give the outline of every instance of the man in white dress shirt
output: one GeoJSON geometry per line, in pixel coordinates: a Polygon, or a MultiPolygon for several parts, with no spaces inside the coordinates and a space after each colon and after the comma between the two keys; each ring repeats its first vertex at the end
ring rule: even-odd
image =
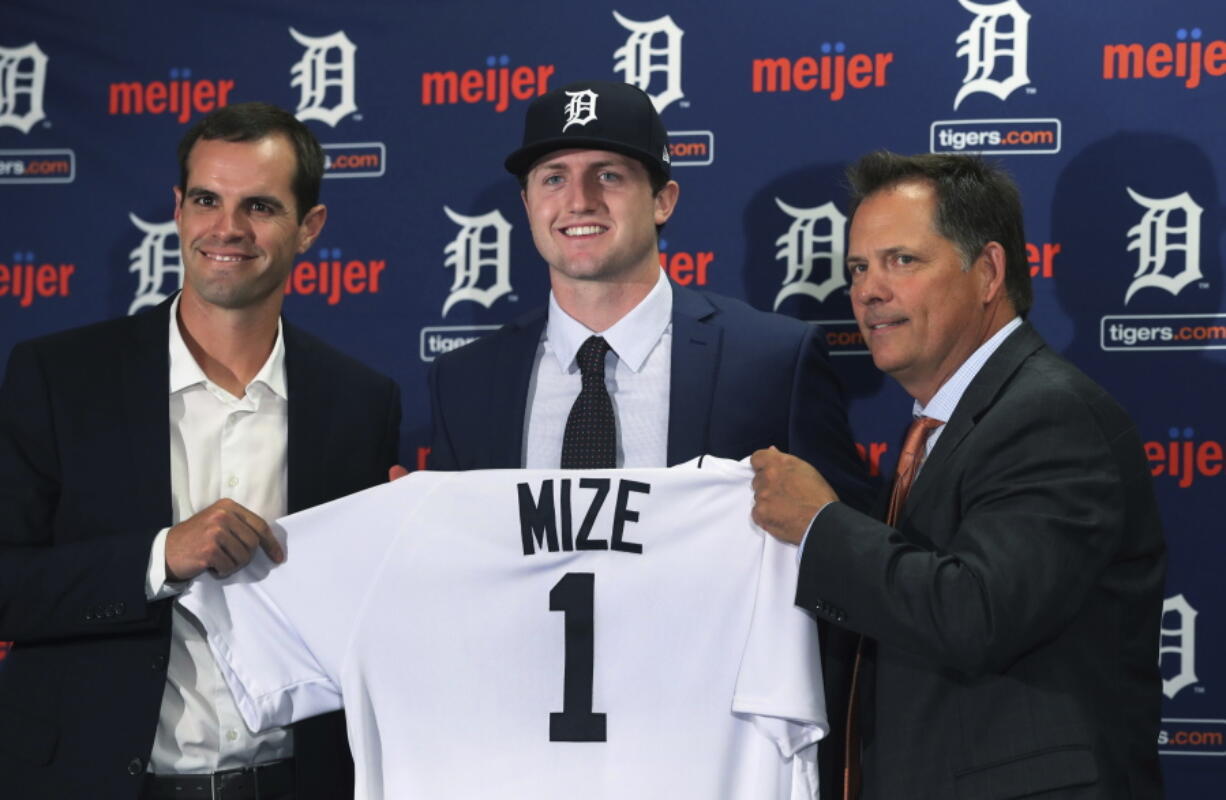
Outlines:
{"type": "Polygon", "coordinates": [[[196,621],[173,601],[189,580],[206,570],[222,576],[243,568],[259,548],[277,562],[285,556],[264,521],[378,483],[395,459],[401,403],[395,384],[281,320],[284,285],[295,257],[316,242],[328,212],[317,202],[324,163],[319,144],[304,125],[282,109],[252,102],[220,109],[193,126],[179,146],[180,180],[173,194],[184,269],[183,291],[150,312],[20,344],[13,350],[0,394],[0,638],[16,642],[0,674],[0,772],[13,797],[196,798],[335,798],[352,794],[352,769],[339,716],[252,735],[241,720],[196,621]]]}

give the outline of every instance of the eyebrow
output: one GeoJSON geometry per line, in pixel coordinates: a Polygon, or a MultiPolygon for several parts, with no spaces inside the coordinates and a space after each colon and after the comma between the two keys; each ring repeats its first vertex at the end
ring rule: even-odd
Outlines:
{"type": "MultiPolygon", "coordinates": [[[[241,200],[245,204],[249,204],[253,202],[258,202],[283,212],[286,208],[285,204],[275,196],[261,195],[246,196],[241,200]]],[[[185,194],[185,199],[190,199],[205,196],[218,196],[216,192],[203,187],[189,187],[185,194]]]]}
{"type": "MultiPolygon", "coordinates": [[[[584,165],[582,169],[596,169],[610,167],[624,167],[629,162],[618,159],[610,158],[584,165]]],[[[569,171],[570,167],[565,163],[561,161],[544,162],[533,169],[533,171],[539,170],[546,171],[569,171]]]]}

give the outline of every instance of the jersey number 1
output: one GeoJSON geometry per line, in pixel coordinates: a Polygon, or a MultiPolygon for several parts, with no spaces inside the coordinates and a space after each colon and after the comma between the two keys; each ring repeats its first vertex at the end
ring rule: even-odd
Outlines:
{"type": "Polygon", "coordinates": [[[564,664],[564,696],[562,713],[550,713],[550,742],[606,742],[606,714],[592,712],[594,657],[594,573],[567,573],[550,591],[550,610],[564,612],[565,657],[564,664]]]}

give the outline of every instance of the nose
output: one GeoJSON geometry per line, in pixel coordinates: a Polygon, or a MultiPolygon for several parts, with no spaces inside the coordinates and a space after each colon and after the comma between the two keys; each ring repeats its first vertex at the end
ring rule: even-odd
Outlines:
{"type": "Polygon", "coordinates": [[[231,206],[233,207],[218,209],[213,216],[211,230],[213,236],[223,241],[233,241],[247,237],[252,232],[248,216],[240,206],[231,206]]]}
{"type": "Polygon", "coordinates": [[[866,306],[885,301],[889,299],[889,287],[882,274],[882,270],[869,264],[854,278],[851,293],[852,300],[855,305],[866,306]]]}
{"type": "Polygon", "coordinates": [[[568,199],[569,203],[569,210],[574,213],[585,213],[595,210],[599,202],[599,187],[597,178],[584,177],[584,179],[571,181],[568,187],[570,191],[568,199]]]}

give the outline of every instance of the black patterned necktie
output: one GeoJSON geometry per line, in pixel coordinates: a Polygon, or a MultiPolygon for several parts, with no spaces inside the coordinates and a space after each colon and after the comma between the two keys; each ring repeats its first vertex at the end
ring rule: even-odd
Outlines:
{"type": "Polygon", "coordinates": [[[568,416],[564,434],[560,467],[570,469],[614,468],[616,464],[616,425],[612,403],[605,382],[605,355],[610,349],[608,343],[600,336],[590,336],[579,349],[577,359],[582,378],[582,388],[568,416]]]}

